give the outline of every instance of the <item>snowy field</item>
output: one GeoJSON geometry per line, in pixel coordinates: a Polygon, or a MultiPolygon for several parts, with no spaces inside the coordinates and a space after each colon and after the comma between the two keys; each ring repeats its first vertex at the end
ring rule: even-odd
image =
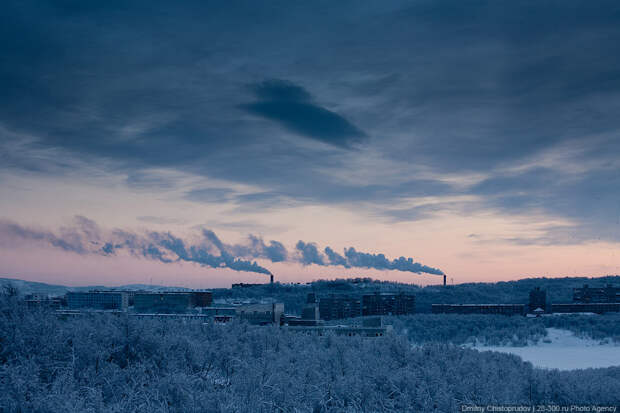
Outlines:
{"type": "Polygon", "coordinates": [[[620,366],[620,345],[608,344],[600,344],[597,340],[578,338],[571,331],[552,328],[547,328],[547,337],[537,343],[523,347],[503,346],[482,346],[478,345],[471,347],[480,351],[494,351],[519,355],[523,360],[531,362],[536,367],[552,369],[567,370],[620,366]]]}

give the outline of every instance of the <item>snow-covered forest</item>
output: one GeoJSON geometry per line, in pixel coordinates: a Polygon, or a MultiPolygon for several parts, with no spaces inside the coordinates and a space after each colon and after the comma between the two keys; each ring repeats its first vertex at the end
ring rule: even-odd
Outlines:
{"type": "Polygon", "coordinates": [[[591,338],[599,341],[620,343],[620,313],[609,313],[602,315],[589,315],[573,314],[528,318],[518,316],[508,317],[501,315],[428,314],[385,317],[385,322],[392,325],[397,332],[406,335],[414,343],[420,344],[436,342],[458,344],[471,344],[524,346],[545,338],[547,328],[555,328],[572,331],[577,337],[591,338]]]}
{"type": "Polygon", "coordinates": [[[413,345],[406,335],[397,333],[375,339],[333,336],[308,336],[277,327],[256,327],[245,324],[212,325],[174,320],[149,320],[118,316],[91,315],[63,320],[49,313],[28,310],[4,296],[0,316],[0,411],[125,412],[129,411],[164,412],[453,412],[462,403],[578,403],[615,404],[620,402],[620,368],[593,369],[563,372],[536,369],[512,355],[477,351],[443,343],[413,345]]]}

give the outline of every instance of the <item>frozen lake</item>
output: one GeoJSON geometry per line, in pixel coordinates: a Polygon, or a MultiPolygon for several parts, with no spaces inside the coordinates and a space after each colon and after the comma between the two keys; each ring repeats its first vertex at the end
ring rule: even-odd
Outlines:
{"type": "Polygon", "coordinates": [[[546,340],[533,345],[522,347],[500,346],[473,346],[472,348],[482,351],[495,351],[519,355],[524,361],[528,361],[537,367],[552,369],[567,370],[620,366],[620,345],[608,344],[600,344],[595,340],[578,338],[570,331],[560,329],[548,328],[546,340]]]}

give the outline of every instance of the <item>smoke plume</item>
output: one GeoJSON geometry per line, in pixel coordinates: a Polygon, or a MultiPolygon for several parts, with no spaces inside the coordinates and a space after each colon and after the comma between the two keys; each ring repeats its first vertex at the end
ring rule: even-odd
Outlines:
{"type": "Polygon", "coordinates": [[[320,253],[318,247],[313,243],[307,243],[300,241],[295,245],[300,255],[299,261],[305,265],[315,264],[325,266],[342,266],[346,268],[365,268],[383,270],[393,270],[416,273],[426,273],[434,275],[445,275],[441,270],[415,262],[410,258],[400,257],[396,259],[390,260],[383,254],[375,254],[355,251],[357,250],[352,247],[344,249],[344,256],[338,253],[328,246],[324,250],[324,256],[320,253]]]}
{"type": "Polygon", "coordinates": [[[105,233],[101,231],[95,222],[84,217],[78,216],[71,227],[61,227],[58,235],[46,230],[25,227],[10,221],[0,220],[0,235],[5,242],[28,241],[45,242],[55,247],[80,254],[93,254],[111,256],[123,251],[135,256],[167,263],[184,261],[196,263],[207,267],[222,268],[266,274],[271,274],[269,270],[246,258],[257,258],[270,255],[279,258],[277,252],[281,243],[265,245],[261,238],[253,237],[248,246],[230,246],[222,243],[212,231],[204,230],[201,239],[190,243],[167,232],[154,232],[138,233],[117,229],[105,233]],[[245,250],[244,254],[238,254],[238,250],[245,250]]]}
{"type": "Polygon", "coordinates": [[[168,232],[137,232],[120,229],[104,231],[93,220],[80,216],[75,216],[72,226],[62,227],[56,232],[23,226],[12,221],[0,220],[0,243],[33,242],[44,243],[63,250],[81,254],[92,254],[112,256],[122,252],[135,256],[167,263],[180,262],[192,262],[206,267],[221,268],[265,274],[271,274],[269,270],[256,263],[255,259],[261,259],[273,262],[297,262],[304,265],[339,266],[346,268],[366,268],[443,275],[443,271],[415,262],[410,258],[401,257],[390,261],[384,254],[359,252],[353,247],[345,248],[342,255],[328,246],[322,252],[315,243],[299,240],[293,252],[289,253],[283,243],[273,240],[266,242],[260,237],[251,234],[244,242],[237,244],[229,244],[222,241],[212,230],[203,229],[198,236],[189,240],[180,238],[168,232]]]}
{"type": "Polygon", "coordinates": [[[305,265],[315,264],[320,265],[326,265],[323,259],[318,250],[317,246],[313,243],[306,243],[300,240],[296,245],[297,250],[301,253],[299,259],[300,262],[305,265]]]}

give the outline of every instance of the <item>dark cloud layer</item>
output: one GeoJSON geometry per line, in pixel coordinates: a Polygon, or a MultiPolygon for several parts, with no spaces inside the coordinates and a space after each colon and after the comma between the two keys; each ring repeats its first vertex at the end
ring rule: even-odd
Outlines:
{"type": "MultiPolygon", "coordinates": [[[[620,5],[614,1],[501,2],[487,1],[355,2],[215,2],[59,2],[8,0],[0,14],[0,160],[0,168],[26,174],[69,175],[84,164],[127,175],[130,188],[173,189],[179,182],[148,172],[158,167],[260,187],[259,195],[193,188],[186,197],[196,202],[233,202],[243,209],[281,203],[362,204],[381,217],[402,222],[429,217],[443,209],[459,210],[452,200],[413,207],[394,205],[410,197],[472,194],[480,198],[475,208],[522,214],[537,212],[573,221],[574,243],[591,239],[620,240],[616,225],[619,201],[618,183],[620,86],[620,5]],[[394,167],[390,174],[351,162],[370,153],[393,165],[410,165],[411,171],[394,167]],[[568,146],[574,152],[560,164],[526,167],[539,154],[562,151],[568,146]],[[470,188],[445,184],[442,174],[483,176],[483,182],[470,188]],[[435,178],[416,179],[416,170],[430,171],[435,178]],[[356,179],[341,179],[345,172],[356,179]]],[[[548,242],[559,242],[566,232],[551,228],[548,242]]]]}
{"type": "Polygon", "coordinates": [[[297,133],[326,143],[346,148],[366,135],[343,117],[311,102],[310,94],[303,88],[290,82],[279,80],[269,80],[254,86],[256,94],[260,101],[242,105],[241,107],[255,114],[280,123],[285,127],[297,133]]]}

